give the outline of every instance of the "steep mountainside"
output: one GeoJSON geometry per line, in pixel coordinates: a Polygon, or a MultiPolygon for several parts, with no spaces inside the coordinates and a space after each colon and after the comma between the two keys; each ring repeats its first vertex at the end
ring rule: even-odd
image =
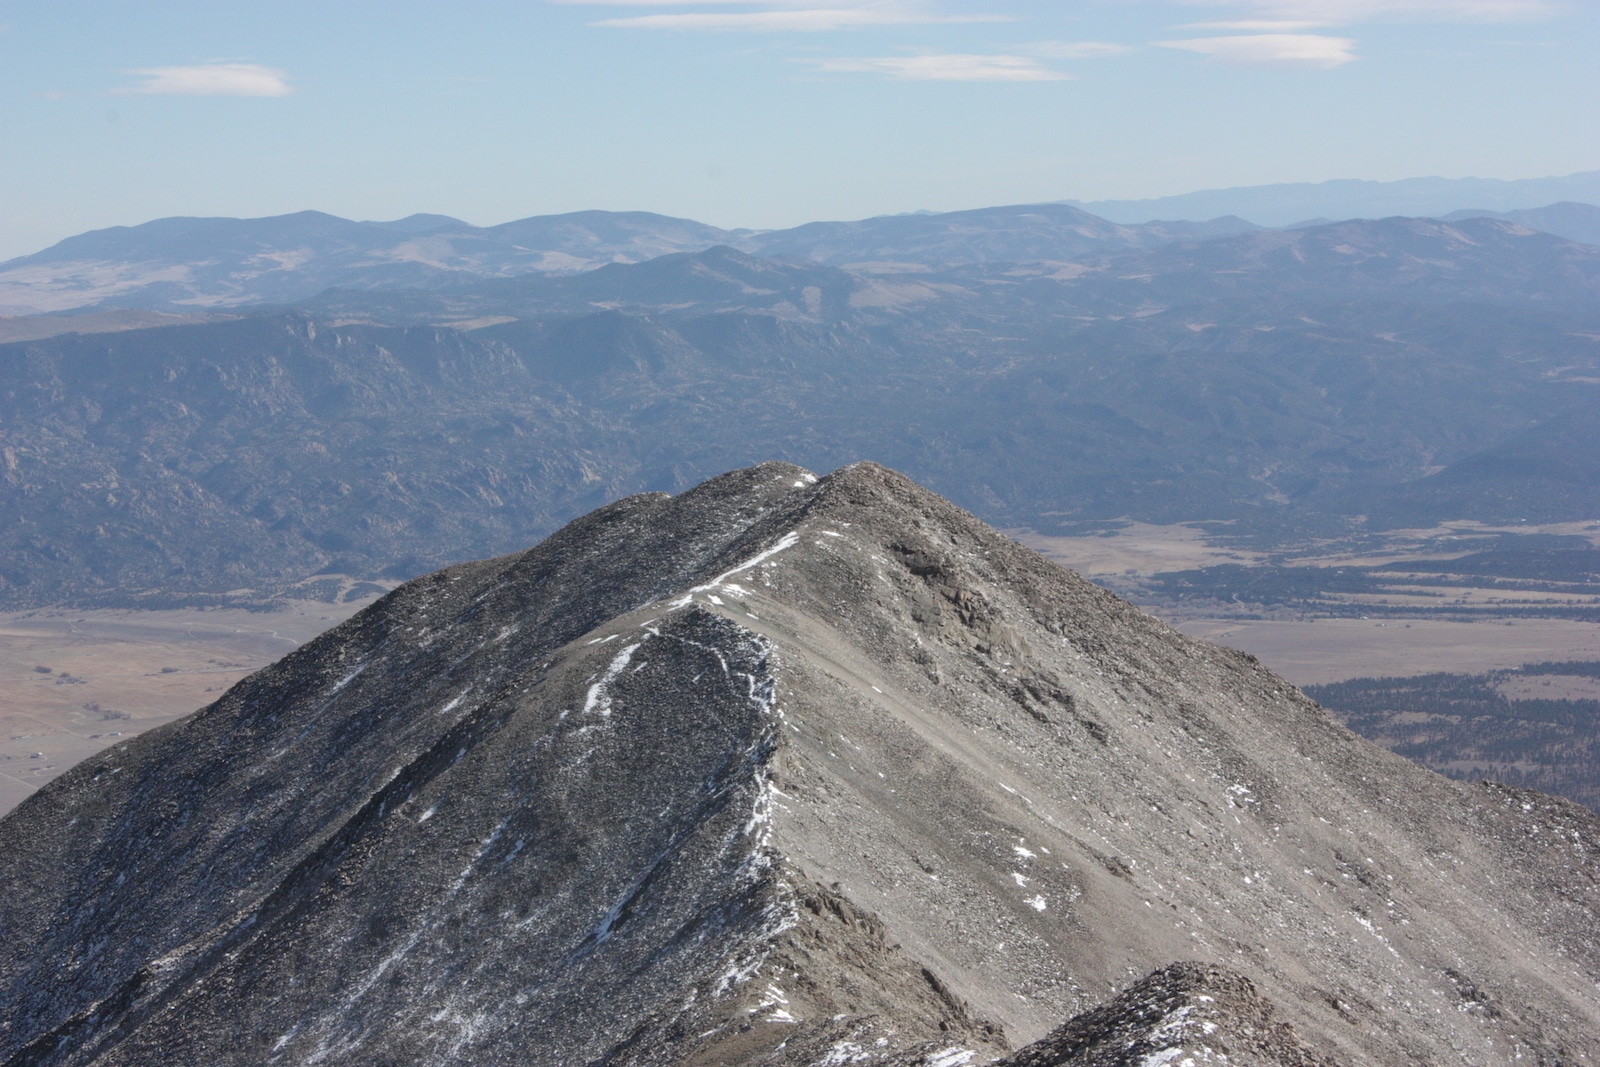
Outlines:
{"type": "Polygon", "coordinates": [[[678,497],[640,495],[601,509],[521,555],[455,567],[411,583],[188,718],[86,760],[0,823],[0,1064],[918,1064],[1244,1064],[1581,1063],[1600,1058],[1600,819],[1543,795],[1449,781],[1359,740],[1250,658],[1190,640],[1003,537],[897,474],[863,463],[820,480],[789,465],[769,464],[721,477],[678,497]]]}
{"type": "Polygon", "coordinates": [[[1470,515],[1491,522],[1555,522],[1580,513],[1600,514],[1600,408],[1587,404],[1557,414],[1453,463],[1438,472],[1363,502],[1378,521],[1397,526],[1425,524],[1445,515],[1470,515]]]}

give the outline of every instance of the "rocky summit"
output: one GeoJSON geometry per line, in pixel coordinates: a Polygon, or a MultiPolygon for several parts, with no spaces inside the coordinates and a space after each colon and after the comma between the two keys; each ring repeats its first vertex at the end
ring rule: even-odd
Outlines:
{"type": "Polygon", "coordinates": [[[635,495],[591,513],[528,551],[420,577],[182,721],[102,752],[34,795],[0,824],[0,1064],[25,1065],[845,1065],[1575,1064],[1600,1062],[1600,819],[1578,806],[1540,794],[1446,780],[1359,739],[1250,657],[1190,639],[1022,547],[890,470],[860,463],[824,477],[769,463],[716,478],[682,495],[635,495]]]}

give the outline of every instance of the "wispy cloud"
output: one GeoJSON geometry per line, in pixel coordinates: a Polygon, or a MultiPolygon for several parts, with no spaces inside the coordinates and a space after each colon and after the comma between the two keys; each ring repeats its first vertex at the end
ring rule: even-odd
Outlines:
{"type": "Polygon", "coordinates": [[[1208,37],[1156,42],[1159,46],[1189,51],[1208,56],[1219,62],[1237,65],[1267,66],[1330,69],[1355,61],[1354,41],[1349,38],[1310,34],[1274,33],[1208,37]]]}
{"type": "Polygon", "coordinates": [[[1076,60],[1115,57],[1134,51],[1132,47],[1116,43],[1085,41],[1075,42],[1046,41],[1027,46],[1018,50],[1028,54],[1048,58],[1076,60]]]}
{"type": "Polygon", "coordinates": [[[1071,75],[1051,68],[1028,56],[993,54],[928,53],[902,56],[827,59],[815,62],[815,69],[827,72],[871,73],[906,81],[1018,82],[1040,82],[1069,80],[1071,75]]]}
{"type": "Polygon", "coordinates": [[[1198,6],[1232,8],[1257,12],[1274,19],[1295,21],[1323,26],[1387,19],[1459,22],[1511,22],[1537,20],[1559,14],[1571,6],[1562,0],[1189,0],[1198,6]]]}
{"type": "Polygon", "coordinates": [[[143,79],[137,84],[114,90],[119,94],[278,97],[289,95],[293,91],[285,71],[250,63],[215,62],[192,65],[133,69],[121,72],[143,79]]]}
{"type": "Polygon", "coordinates": [[[1270,32],[1291,33],[1320,28],[1329,24],[1325,22],[1281,19],[1236,19],[1199,22],[1186,25],[1183,29],[1208,30],[1228,30],[1248,32],[1270,32]]]}
{"type": "Polygon", "coordinates": [[[822,32],[856,27],[928,24],[950,24],[1015,21],[1012,16],[994,13],[953,14],[937,12],[920,0],[805,0],[553,0],[562,4],[632,9],[647,8],[710,8],[714,9],[619,15],[597,20],[594,25],[613,28],[671,30],[735,30],[777,32],[822,32]]]}
{"type": "Polygon", "coordinates": [[[818,32],[865,26],[1012,21],[1009,17],[996,15],[941,16],[918,12],[853,8],[810,8],[735,12],[698,12],[619,17],[598,20],[594,25],[615,28],[681,30],[738,30],[792,32],[818,32]]]}
{"type": "Polygon", "coordinates": [[[1222,35],[1155,42],[1162,46],[1203,54],[1226,64],[1332,69],[1356,60],[1354,39],[1306,31],[1381,21],[1441,22],[1517,22],[1537,20],[1558,14],[1569,6],[1569,0],[1185,0],[1192,6],[1233,11],[1234,17],[1189,24],[1185,30],[1233,31],[1222,35]]]}

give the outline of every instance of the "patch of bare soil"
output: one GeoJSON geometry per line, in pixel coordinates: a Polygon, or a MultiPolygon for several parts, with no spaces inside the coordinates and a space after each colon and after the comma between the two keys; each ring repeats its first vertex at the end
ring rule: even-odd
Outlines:
{"type": "Polygon", "coordinates": [[[1208,542],[1203,528],[1193,524],[1155,525],[1140,523],[1129,523],[1120,529],[1099,535],[1075,537],[1046,536],[1027,531],[1012,533],[1019,541],[1043,555],[1090,578],[1113,576],[1144,576],[1159,572],[1204,567],[1230,563],[1248,565],[1263,562],[1264,555],[1208,542]]]}
{"type": "Polygon", "coordinates": [[[1536,661],[1600,659],[1600,625],[1568,620],[1523,620],[1460,622],[1440,620],[1378,621],[1363,619],[1319,619],[1311,621],[1202,618],[1175,622],[1187,634],[1247,652],[1296,685],[1324,684],[1356,677],[1397,677],[1441,672],[1470,673],[1509,668],[1536,661]]]}

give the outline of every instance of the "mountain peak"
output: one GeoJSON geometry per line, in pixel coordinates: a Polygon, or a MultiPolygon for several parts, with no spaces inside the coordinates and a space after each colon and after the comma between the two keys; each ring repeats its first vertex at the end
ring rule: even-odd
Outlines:
{"type": "Polygon", "coordinates": [[[1458,1048],[1567,1060],[1598,1056],[1600,864],[1588,848],[1600,821],[1577,806],[1518,791],[1449,782],[1361,741],[1252,659],[1186,638],[885,467],[860,462],[823,477],[774,462],[725,474],[677,496],[639,494],[599,509],[527,551],[418,578],[181,722],[102,752],[37,793],[0,824],[0,1061],[110,1065],[151,1061],[566,1064],[1089,1064],[1131,1047],[1164,1063],[1205,1048],[1241,1062],[1378,1064],[1453,1057],[1458,1048]]]}
{"type": "Polygon", "coordinates": [[[365,221],[360,224],[402,233],[421,234],[457,230],[470,230],[475,228],[460,220],[446,215],[422,213],[415,213],[403,218],[390,221],[365,221]]]}

